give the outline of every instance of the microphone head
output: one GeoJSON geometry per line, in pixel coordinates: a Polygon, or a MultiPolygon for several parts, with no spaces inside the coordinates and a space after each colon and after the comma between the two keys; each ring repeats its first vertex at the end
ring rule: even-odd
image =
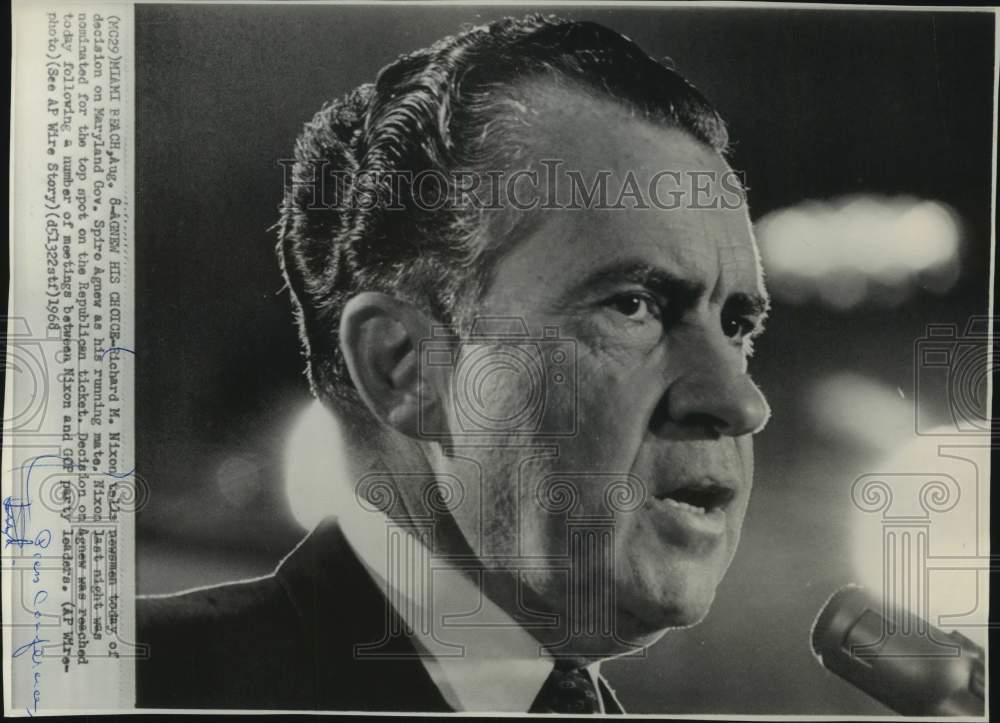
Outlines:
{"type": "Polygon", "coordinates": [[[810,634],[811,648],[822,665],[897,712],[906,715],[983,715],[983,681],[984,658],[982,649],[956,632],[946,634],[907,610],[890,605],[876,598],[859,585],[848,585],[833,593],[815,618],[810,634]]]}
{"type": "Polygon", "coordinates": [[[825,666],[823,658],[824,652],[828,654],[839,649],[842,639],[841,633],[854,621],[862,615],[867,607],[867,591],[859,585],[851,583],[837,590],[829,596],[814,620],[810,632],[811,648],[819,663],[825,666]]]}

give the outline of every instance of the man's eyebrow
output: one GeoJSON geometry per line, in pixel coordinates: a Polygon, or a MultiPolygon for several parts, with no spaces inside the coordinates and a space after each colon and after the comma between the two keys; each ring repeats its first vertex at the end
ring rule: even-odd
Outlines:
{"type": "Polygon", "coordinates": [[[659,267],[652,266],[646,263],[625,260],[596,270],[572,286],[567,296],[578,297],[582,292],[605,288],[624,283],[632,283],[644,286],[653,292],[676,305],[684,307],[693,305],[706,290],[703,284],[682,278],[659,267]]]}

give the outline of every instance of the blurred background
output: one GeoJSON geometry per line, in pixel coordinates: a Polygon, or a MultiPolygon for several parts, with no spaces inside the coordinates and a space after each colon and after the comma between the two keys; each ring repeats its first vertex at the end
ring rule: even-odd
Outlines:
{"type": "MultiPolygon", "coordinates": [[[[757,441],[756,484],[739,553],[704,624],[669,636],[648,652],[649,661],[610,661],[603,668],[629,712],[882,714],[888,711],[818,667],[807,638],[814,615],[833,591],[849,581],[880,581],[882,512],[862,512],[852,499],[854,480],[871,473],[949,474],[961,487],[961,504],[933,517],[931,554],[973,557],[984,555],[988,461],[983,435],[987,379],[985,325],[969,321],[987,312],[990,254],[994,19],[993,14],[682,8],[560,9],[560,15],[603,23],[629,36],[655,57],[669,56],[721,111],[735,141],[731,164],[746,173],[751,207],[774,300],[772,317],[750,366],[773,407],[773,420],[757,441]]],[[[469,24],[526,11],[516,7],[138,5],[137,23],[137,461],[152,493],[137,522],[139,591],[159,593],[269,572],[303,535],[286,497],[282,465],[290,430],[310,399],[273,248],[283,169],[302,124],[326,101],[374,77],[383,64],[469,24]]],[[[977,589],[977,573],[965,571],[933,589],[977,589]]],[[[963,613],[939,599],[940,613],[963,613]]]]}

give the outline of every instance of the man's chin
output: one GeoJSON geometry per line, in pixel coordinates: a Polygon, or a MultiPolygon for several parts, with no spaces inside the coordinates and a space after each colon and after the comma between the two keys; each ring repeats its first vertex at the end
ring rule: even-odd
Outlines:
{"type": "Polygon", "coordinates": [[[696,612],[693,607],[682,610],[675,608],[655,608],[656,614],[644,611],[641,617],[619,606],[615,615],[613,636],[608,637],[593,637],[585,636],[575,640],[572,646],[581,659],[594,660],[607,659],[637,653],[655,643],[664,635],[672,629],[688,627],[701,621],[707,613],[707,605],[704,609],[696,612]]]}
{"type": "Polygon", "coordinates": [[[710,584],[693,582],[682,589],[650,595],[621,596],[619,606],[620,612],[618,616],[622,632],[634,637],[653,636],[658,637],[670,629],[691,627],[703,621],[709,612],[715,597],[715,584],[710,584]]]}

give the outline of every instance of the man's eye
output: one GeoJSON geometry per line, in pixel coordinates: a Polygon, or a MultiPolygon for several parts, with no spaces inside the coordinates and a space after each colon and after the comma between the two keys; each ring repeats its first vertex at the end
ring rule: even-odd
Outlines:
{"type": "Polygon", "coordinates": [[[633,321],[641,322],[651,319],[659,319],[661,315],[661,310],[655,301],[641,294],[631,293],[621,295],[611,298],[608,302],[609,306],[633,321]]]}
{"type": "Polygon", "coordinates": [[[723,317],[722,323],[723,329],[726,336],[734,339],[741,338],[751,335],[757,326],[752,320],[745,317],[733,316],[723,317]]]}

